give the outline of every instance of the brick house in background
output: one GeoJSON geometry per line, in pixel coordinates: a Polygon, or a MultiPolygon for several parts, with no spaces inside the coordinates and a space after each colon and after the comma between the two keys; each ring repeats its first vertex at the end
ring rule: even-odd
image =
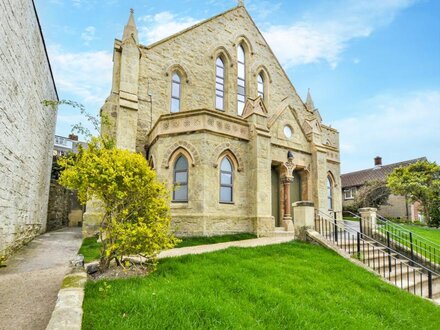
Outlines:
{"type": "MultiPolygon", "coordinates": [[[[382,165],[382,158],[378,156],[374,160],[374,166],[373,168],[347,173],[341,175],[341,183],[343,203],[343,207],[348,206],[353,202],[356,193],[367,181],[386,181],[388,176],[395,168],[408,166],[419,161],[427,161],[426,157],[385,165],[382,165]]],[[[388,200],[388,204],[380,207],[379,212],[382,216],[417,221],[421,220],[420,215],[420,203],[409,203],[405,196],[398,196],[391,194],[388,200]]]]}

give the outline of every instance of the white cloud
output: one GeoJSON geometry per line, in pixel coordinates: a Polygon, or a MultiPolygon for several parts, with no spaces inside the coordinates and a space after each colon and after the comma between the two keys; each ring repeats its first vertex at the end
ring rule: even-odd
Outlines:
{"type": "Polygon", "coordinates": [[[149,44],[160,40],[171,35],[191,26],[199,22],[199,21],[191,17],[179,17],[175,14],[168,11],[164,11],[153,15],[149,15],[143,16],[138,19],[142,23],[138,25],[139,36],[141,43],[149,44]]]}
{"type": "Polygon", "coordinates": [[[288,67],[325,61],[335,68],[340,60],[341,55],[351,40],[357,38],[367,37],[376,30],[391,23],[399,12],[407,8],[418,0],[371,0],[367,1],[349,0],[332,1],[330,7],[322,7],[319,11],[306,15],[302,20],[291,25],[272,25],[263,33],[281,62],[288,67]]]}
{"type": "Polygon", "coordinates": [[[85,45],[87,45],[92,41],[96,39],[95,36],[96,28],[93,26],[89,26],[85,28],[85,29],[81,34],[81,38],[84,42],[85,45]]]}
{"type": "Polygon", "coordinates": [[[56,84],[62,98],[63,93],[68,93],[76,97],[75,101],[90,106],[88,107],[99,108],[104,102],[105,98],[109,95],[112,78],[112,53],[103,51],[79,52],[71,52],[65,51],[58,46],[48,46],[49,56],[53,70],[56,84]]]}
{"type": "Polygon", "coordinates": [[[246,7],[252,14],[252,16],[258,20],[262,20],[267,18],[270,15],[278,11],[281,7],[281,2],[275,3],[272,1],[268,1],[262,0],[264,1],[249,1],[246,3],[246,7]]]}
{"type": "Polygon", "coordinates": [[[378,155],[384,157],[384,163],[391,163],[424,156],[433,161],[440,162],[440,91],[432,91],[428,90],[396,95],[379,95],[363,103],[364,111],[358,115],[336,121],[332,124],[340,133],[340,138],[342,162],[342,168],[344,172],[372,167],[373,158],[378,155]]]}

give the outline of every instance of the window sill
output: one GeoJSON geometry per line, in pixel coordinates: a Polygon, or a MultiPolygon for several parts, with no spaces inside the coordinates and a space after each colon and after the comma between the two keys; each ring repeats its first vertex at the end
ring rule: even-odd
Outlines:
{"type": "Polygon", "coordinates": [[[229,202],[219,201],[219,204],[231,205],[235,205],[235,202],[229,202]]]}

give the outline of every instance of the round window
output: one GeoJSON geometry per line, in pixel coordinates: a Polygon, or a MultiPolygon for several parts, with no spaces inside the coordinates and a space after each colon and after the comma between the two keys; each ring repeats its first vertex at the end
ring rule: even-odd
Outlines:
{"type": "Polygon", "coordinates": [[[287,138],[291,138],[292,136],[292,130],[290,126],[286,125],[285,127],[284,125],[284,134],[287,138]]]}

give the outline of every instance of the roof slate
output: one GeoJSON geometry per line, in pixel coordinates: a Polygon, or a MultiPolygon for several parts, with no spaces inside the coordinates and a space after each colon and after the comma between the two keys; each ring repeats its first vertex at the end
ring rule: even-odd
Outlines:
{"type": "Polygon", "coordinates": [[[395,168],[407,166],[411,164],[415,163],[419,161],[425,161],[428,159],[426,157],[422,157],[416,159],[385,165],[359,171],[347,173],[341,175],[341,182],[342,188],[352,187],[359,186],[363,185],[365,182],[373,180],[385,180],[388,176],[395,168]]]}

